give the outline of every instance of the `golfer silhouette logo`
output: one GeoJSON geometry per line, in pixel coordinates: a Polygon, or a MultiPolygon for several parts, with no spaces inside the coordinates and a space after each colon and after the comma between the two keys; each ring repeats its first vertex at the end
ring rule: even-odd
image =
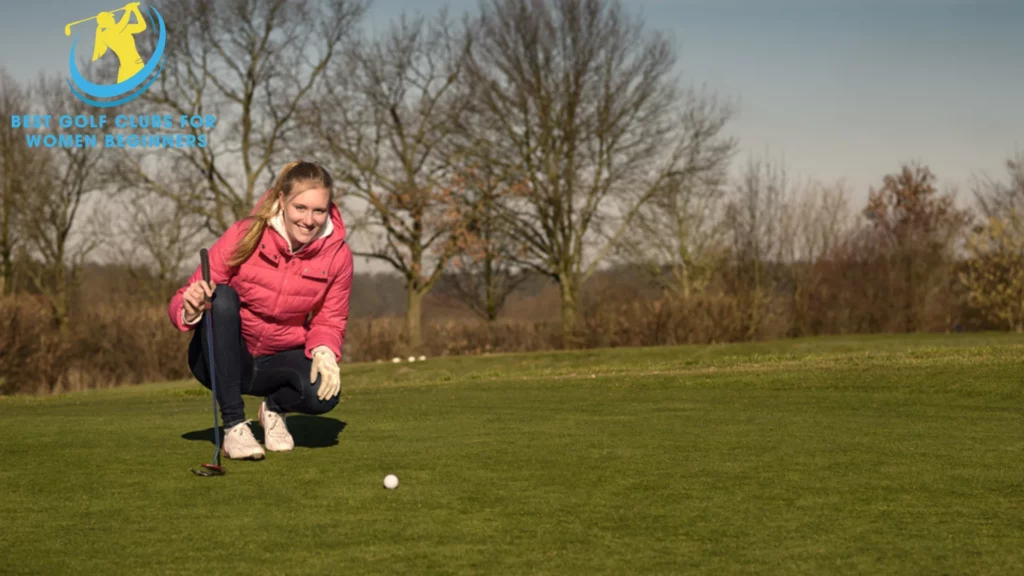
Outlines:
{"type": "Polygon", "coordinates": [[[138,2],[133,2],[115,10],[103,12],[91,17],[66,24],[64,30],[65,36],[70,36],[74,26],[92,21],[96,23],[95,38],[92,55],[93,63],[109,53],[119,60],[117,80],[115,84],[95,84],[86,79],[77,68],[76,58],[77,34],[72,45],[69,57],[70,76],[67,82],[75,96],[86,103],[99,107],[110,107],[120,105],[137,98],[156,80],[163,68],[166,42],[166,28],[160,13],[152,6],[148,7],[150,19],[148,24],[138,2]],[[157,41],[147,63],[140,54],[136,45],[136,36],[153,30],[157,32],[157,41]],[[119,18],[116,13],[124,11],[119,18]]]}

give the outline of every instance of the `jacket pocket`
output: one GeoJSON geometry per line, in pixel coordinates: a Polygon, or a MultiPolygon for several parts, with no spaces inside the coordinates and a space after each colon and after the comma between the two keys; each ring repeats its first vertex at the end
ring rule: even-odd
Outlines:
{"type": "Polygon", "coordinates": [[[314,303],[320,299],[326,292],[329,279],[327,269],[308,265],[299,270],[300,281],[295,284],[294,288],[295,294],[314,303]]]}
{"type": "Polygon", "coordinates": [[[326,284],[328,278],[327,273],[327,269],[319,266],[304,266],[300,274],[304,278],[318,281],[326,284]]]}

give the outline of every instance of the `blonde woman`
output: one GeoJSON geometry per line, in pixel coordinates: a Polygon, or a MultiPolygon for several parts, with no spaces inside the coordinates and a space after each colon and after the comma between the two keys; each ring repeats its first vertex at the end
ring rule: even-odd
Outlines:
{"type": "Polygon", "coordinates": [[[340,212],[332,201],[333,182],[327,170],[310,162],[293,162],[282,170],[273,187],[259,200],[251,216],[233,224],[209,249],[210,284],[203,282],[199,268],[169,302],[170,321],[181,331],[195,330],[187,355],[193,375],[210,389],[205,326],[201,323],[212,320],[218,400],[224,423],[223,455],[233,459],[263,459],[265,452],[254,437],[244,413],[243,394],[262,397],[258,418],[264,429],[266,450],[287,451],[295,446],[286,426],[286,413],[323,414],[337,406],[340,389],[339,366],[348,315],[353,262],[340,212]]]}

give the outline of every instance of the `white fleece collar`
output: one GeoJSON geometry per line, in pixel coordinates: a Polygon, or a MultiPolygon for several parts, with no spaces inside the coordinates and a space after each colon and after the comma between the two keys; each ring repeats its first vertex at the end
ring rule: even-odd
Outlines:
{"type": "Polygon", "coordinates": [[[333,223],[329,213],[324,225],[321,227],[316,236],[307,243],[300,246],[296,249],[292,250],[290,241],[284,225],[283,211],[280,206],[278,200],[274,200],[273,208],[275,215],[268,220],[268,224],[284,238],[291,254],[295,254],[316,240],[322,238],[329,236],[333,231],[333,223]]]}

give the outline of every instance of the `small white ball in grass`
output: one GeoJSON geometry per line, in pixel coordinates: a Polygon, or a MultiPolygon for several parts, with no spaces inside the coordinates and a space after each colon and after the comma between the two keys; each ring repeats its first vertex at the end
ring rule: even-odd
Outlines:
{"type": "Polygon", "coordinates": [[[408,362],[415,362],[416,358],[415,356],[412,356],[408,357],[408,362]]]}
{"type": "Polygon", "coordinates": [[[392,474],[388,474],[384,479],[383,483],[385,488],[393,490],[397,488],[399,483],[398,477],[392,474]]]}
{"type": "Polygon", "coordinates": [[[421,355],[419,358],[419,362],[420,360],[421,362],[426,360],[426,356],[425,355],[421,355]]]}
{"type": "Polygon", "coordinates": [[[401,358],[397,357],[394,357],[392,360],[393,363],[399,363],[401,362],[401,358]]]}

